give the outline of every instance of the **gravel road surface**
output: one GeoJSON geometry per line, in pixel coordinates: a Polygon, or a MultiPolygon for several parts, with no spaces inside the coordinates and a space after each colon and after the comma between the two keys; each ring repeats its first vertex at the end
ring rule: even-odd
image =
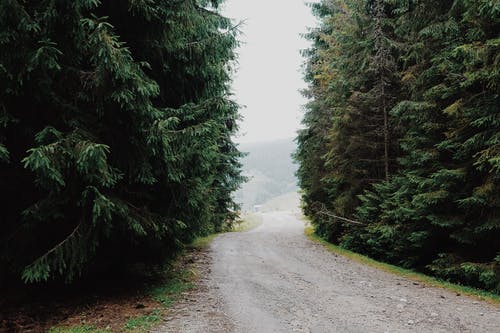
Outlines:
{"type": "Polygon", "coordinates": [[[309,241],[304,234],[304,224],[291,213],[283,212],[263,213],[263,224],[254,230],[244,233],[227,233],[216,238],[205,258],[198,263],[202,276],[200,288],[186,295],[185,299],[176,305],[166,323],[158,332],[218,332],[264,333],[269,332],[466,332],[500,332],[500,307],[440,289],[430,287],[369,267],[354,262],[329,252],[322,246],[309,241]]]}

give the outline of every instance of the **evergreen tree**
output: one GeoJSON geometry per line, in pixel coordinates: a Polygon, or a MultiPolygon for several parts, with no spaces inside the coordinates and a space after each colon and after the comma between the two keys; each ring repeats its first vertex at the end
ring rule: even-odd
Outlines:
{"type": "Polygon", "coordinates": [[[0,53],[0,109],[1,113],[0,158],[1,190],[8,195],[3,203],[1,222],[3,230],[0,251],[0,263],[8,274],[21,274],[26,283],[60,277],[70,281],[86,270],[92,261],[93,267],[114,263],[161,262],[175,253],[182,243],[197,235],[223,229],[234,221],[237,207],[230,197],[241,181],[238,149],[230,137],[235,133],[238,107],[229,97],[230,65],[233,60],[237,31],[232,22],[217,12],[219,1],[192,0],[188,1],[27,1],[7,0],[0,3],[0,48],[8,51],[0,53]]]}
{"type": "Polygon", "coordinates": [[[318,134],[322,141],[322,148],[318,149],[305,147],[304,138],[299,135],[299,151],[297,155],[303,166],[311,162],[299,156],[308,152],[310,156],[318,156],[313,169],[299,174],[299,180],[319,177],[324,196],[321,200],[311,198],[306,190],[304,197],[305,202],[314,201],[309,205],[313,209],[312,213],[321,232],[331,240],[339,240],[346,229],[351,227],[337,220],[327,217],[326,210],[345,217],[352,217],[358,204],[357,196],[374,183],[380,182],[388,178],[391,171],[396,169],[395,158],[397,151],[397,143],[396,124],[389,117],[389,110],[395,104],[398,94],[395,55],[398,51],[389,19],[385,13],[391,10],[381,2],[349,1],[326,1],[317,6],[317,11],[323,19],[323,26],[320,31],[310,35],[311,39],[317,38],[319,42],[308,53],[309,59],[308,76],[313,78],[310,82],[309,96],[314,99],[309,105],[305,118],[306,132],[321,125],[324,134],[318,134]],[[314,108],[319,105],[325,110],[320,115],[314,108]]]}
{"type": "MultiPolygon", "coordinates": [[[[343,74],[330,77],[329,85],[335,88],[320,96],[312,96],[313,103],[335,100],[340,115],[346,119],[343,124],[335,115],[330,117],[328,148],[307,150],[308,157],[328,150],[327,157],[310,169],[310,174],[298,174],[301,179],[315,178],[321,168],[330,168],[317,191],[330,194],[324,201],[328,211],[360,221],[362,225],[335,227],[330,234],[323,231],[341,222],[337,219],[320,217],[310,210],[305,212],[312,217],[320,233],[343,246],[389,262],[431,273],[443,278],[496,292],[500,292],[499,252],[500,221],[499,216],[499,115],[498,64],[499,56],[498,35],[500,19],[498,5],[489,1],[439,1],[413,0],[409,1],[345,1],[341,11],[346,15],[357,18],[355,27],[364,27],[376,37],[368,49],[375,53],[360,52],[352,46],[370,42],[369,33],[352,34],[352,26],[337,16],[330,20],[322,17],[323,24],[334,27],[336,41],[322,49],[315,46],[310,54],[334,54],[331,67],[316,74],[320,76],[334,69],[343,74]],[[363,157],[371,160],[380,140],[371,135],[366,123],[384,129],[384,142],[395,146],[384,150],[385,178],[366,165],[359,164],[363,157]],[[352,92],[349,100],[338,99],[339,85],[352,83],[359,79],[364,85],[350,85],[346,92],[352,92]],[[370,114],[370,110],[381,110],[376,115],[387,115],[389,120],[382,128],[370,114]],[[336,65],[345,53],[356,60],[358,66],[336,65]],[[364,186],[358,186],[364,175],[375,175],[375,180],[364,186]],[[355,57],[364,54],[365,61],[373,60],[367,71],[360,70],[365,62],[355,57]],[[372,120],[367,123],[360,121],[364,117],[372,120]],[[348,150],[353,143],[357,143],[356,149],[348,150]],[[370,81],[370,74],[379,79],[370,81]],[[360,17],[367,17],[362,25],[360,17]]],[[[323,8],[332,8],[333,1],[322,1],[323,8]]],[[[298,156],[303,155],[304,146],[299,146],[298,156]]],[[[305,200],[313,200],[305,190],[305,200]]],[[[318,124],[313,121],[304,131],[318,124]]]]}

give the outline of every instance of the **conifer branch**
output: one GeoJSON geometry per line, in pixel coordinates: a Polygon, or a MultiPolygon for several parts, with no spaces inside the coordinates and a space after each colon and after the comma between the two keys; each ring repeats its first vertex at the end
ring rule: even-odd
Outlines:
{"type": "Polygon", "coordinates": [[[227,31],[226,31],[221,34],[216,34],[212,37],[184,44],[188,48],[193,46],[205,43],[209,43],[216,39],[218,39],[235,31],[246,22],[243,20],[237,24],[227,29],[227,31]]]}

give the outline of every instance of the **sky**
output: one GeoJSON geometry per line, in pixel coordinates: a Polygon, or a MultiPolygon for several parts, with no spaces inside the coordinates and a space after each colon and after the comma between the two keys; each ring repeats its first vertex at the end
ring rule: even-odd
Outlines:
{"type": "Polygon", "coordinates": [[[236,22],[246,20],[241,29],[243,34],[238,37],[243,42],[241,47],[237,50],[239,57],[237,69],[232,86],[235,99],[238,103],[245,106],[240,111],[244,119],[240,122],[240,132],[234,141],[242,143],[266,141],[295,137],[303,115],[302,107],[306,102],[305,98],[301,96],[300,90],[305,88],[301,66],[304,61],[299,51],[308,47],[310,43],[299,35],[307,31],[307,27],[315,27],[315,20],[304,0],[227,0],[222,9],[222,13],[236,22]]]}

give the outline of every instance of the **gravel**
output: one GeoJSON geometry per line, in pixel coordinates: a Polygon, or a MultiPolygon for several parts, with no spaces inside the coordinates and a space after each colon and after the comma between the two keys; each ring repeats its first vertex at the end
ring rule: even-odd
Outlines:
{"type": "Polygon", "coordinates": [[[202,277],[199,289],[186,295],[185,299],[176,305],[164,326],[156,332],[222,332],[260,333],[271,332],[484,332],[500,332],[500,308],[496,306],[438,288],[434,288],[351,261],[344,257],[333,254],[320,245],[312,242],[304,236],[304,224],[291,213],[285,212],[263,213],[263,225],[249,232],[224,234],[214,239],[206,258],[198,264],[202,277]]]}

